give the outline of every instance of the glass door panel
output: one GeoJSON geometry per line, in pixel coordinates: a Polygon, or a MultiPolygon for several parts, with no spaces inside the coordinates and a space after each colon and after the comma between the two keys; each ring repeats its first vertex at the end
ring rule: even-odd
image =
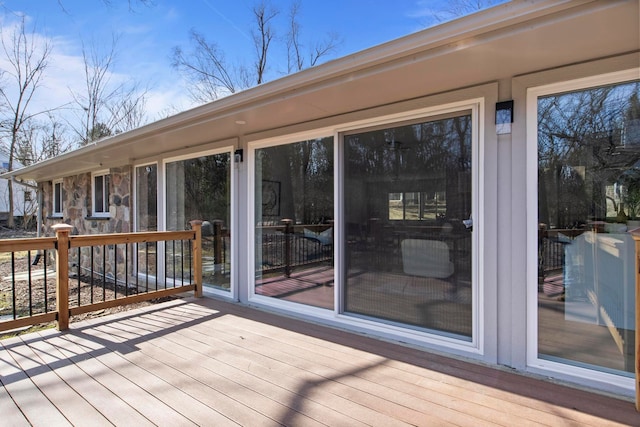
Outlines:
{"type": "Polygon", "coordinates": [[[640,83],[634,82],[590,89],[538,98],[538,358],[631,376],[634,371],[635,273],[634,242],[628,230],[640,227],[640,83]]]}
{"type": "Polygon", "coordinates": [[[256,174],[255,179],[255,294],[322,308],[334,309],[334,236],[333,137],[326,137],[289,144],[257,149],[255,159],[256,174]]]}
{"type": "Polygon", "coordinates": [[[344,294],[344,311],[350,314],[420,328],[470,341],[472,336],[472,230],[465,227],[462,221],[470,218],[472,210],[472,116],[469,111],[447,117],[346,135],[344,139],[345,161],[344,196],[347,263],[344,294]]]}
{"type": "Polygon", "coordinates": [[[203,285],[225,291],[230,291],[231,261],[231,153],[222,153],[166,163],[166,196],[167,210],[166,227],[167,231],[190,229],[189,221],[196,219],[203,220],[202,229],[203,267],[203,285]]]}
{"type": "MultiPolygon", "coordinates": [[[[136,231],[141,232],[158,230],[157,199],[158,195],[157,190],[157,164],[139,166],[135,168],[136,195],[135,212],[135,223],[136,231]]],[[[135,262],[136,270],[138,273],[138,280],[144,280],[147,284],[144,286],[149,286],[151,281],[154,281],[153,285],[155,286],[155,280],[158,269],[158,244],[154,242],[141,243],[136,245],[136,253],[137,259],[135,262]]]]}

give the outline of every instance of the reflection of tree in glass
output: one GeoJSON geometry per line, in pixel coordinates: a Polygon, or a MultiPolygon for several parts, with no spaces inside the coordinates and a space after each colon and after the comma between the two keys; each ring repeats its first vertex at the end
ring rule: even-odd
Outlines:
{"type": "Polygon", "coordinates": [[[607,210],[607,199],[623,215],[624,204],[607,195],[607,188],[624,183],[628,188],[638,188],[637,174],[631,172],[639,168],[640,150],[639,132],[635,131],[640,119],[640,105],[638,101],[639,82],[607,86],[540,98],[538,104],[539,217],[540,222],[563,228],[577,226],[589,220],[604,220],[611,216],[611,209],[607,210]]]}
{"type": "Polygon", "coordinates": [[[184,165],[185,207],[185,217],[209,220],[220,219],[228,226],[229,218],[230,184],[229,179],[230,157],[228,153],[207,156],[186,160],[184,165]]]}

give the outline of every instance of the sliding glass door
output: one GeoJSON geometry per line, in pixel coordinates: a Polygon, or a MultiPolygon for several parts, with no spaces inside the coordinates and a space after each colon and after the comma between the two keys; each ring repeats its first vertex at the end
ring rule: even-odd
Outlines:
{"type": "Polygon", "coordinates": [[[537,142],[538,258],[537,287],[537,359],[632,377],[634,372],[635,300],[635,259],[634,242],[629,231],[640,227],[640,82],[634,81],[579,89],[554,88],[555,94],[542,90],[534,100],[537,104],[537,142]]]}
{"type": "Polygon", "coordinates": [[[334,309],[334,242],[333,137],[326,137],[255,149],[255,192],[254,196],[255,216],[255,284],[254,291],[256,295],[327,309],[334,309]]]}
{"type": "Polygon", "coordinates": [[[190,229],[190,220],[203,220],[202,230],[203,262],[203,281],[204,285],[217,290],[229,291],[231,283],[231,176],[232,164],[230,151],[166,162],[166,230],[181,230],[190,229]]]}
{"type": "Polygon", "coordinates": [[[413,328],[418,328],[468,341],[472,338],[473,255],[472,242],[473,112],[468,110],[442,116],[347,133],[344,137],[344,202],[345,244],[344,311],[348,314],[413,328]]]}

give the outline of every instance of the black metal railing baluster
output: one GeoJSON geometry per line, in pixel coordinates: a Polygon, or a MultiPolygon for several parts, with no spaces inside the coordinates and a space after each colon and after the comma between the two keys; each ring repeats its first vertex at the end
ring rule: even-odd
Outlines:
{"type": "Polygon", "coordinates": [[[44,281],[44,312],[48,314],[48,287],[47,266],[47,250],[43,250],[43,261],[44,275],[43,273],[44,281]]]}
{"type": "Polygon", "coordinates": [[[103,260],[102,267],[102,285],[103,297],[102,301],[106,301],[106,249],[107,251],[106,245],[102,245],[102,256],[103,260]]]}
{"type": "Polygon", "coordinates": [[[90,264],[91,262],[90,271],[90,301],[93,305],[94,299],[94,274],[95,276],[94,265],[95,260],[94,257],[94,246],[90,246],[90,264]]]}
{"type": "Polygon", "coordinates": [[[137,294],[139,288],[139,273],[140,275],[139,268],[139,245],[136,241],[135,246],[135,281],[136,285],[135,289],[137,294]]]}
{"type": "Polygon", "coordinates": [[[192,245],[190,241],[188,246],[189,264],[189,284],[193,284],[193,268],[192,249],[192,245]]]}
{"type": "Polygon", "coordinates": [[[15,252],[11,252],[11,260],[12,282],[12,305],[13,319],[17,318],[16,296],[16,290],[15,269],[15,252]]]}
{"type": "MultiPolygon", "coordinates": [[[[158,288],[158,243],[156,240],[155,245],[155,260],[154,258],[155,266],[155,289],[157,292],[158,288]]],[[[166,261],[165,263],[165,284],[166,282],[166,261]]],[[[166,251],[166,245],[164,245],[165,247],[165,253],[166,251]]]]}
{"type": "Polygon", "coordinates": [[[181,256],[181,286],[184,285],[184,240],[181,240],[180,242],[181,256]]]}
{"type": "Polygon", "coordinates": [[[31,252],[29,249],[27,252],[27,267],[28,293],[28,306],[29,316],[33,315],[32,290],[33,291],[32,287],[31,264],[31,252]]]}
{"type": "Polygon", "coordinates": [[[129,249],[129,244],[125,244],[125,296],[128,296],[129,280],[128,272],[129,262],[129,252],[128,247],[129,249]]]}
{"type": "Polygon", "coordinates": [[[118,286],[117,279],[118,264],[117,257],[118,245],[114,243],[113,248],[113,264],[114,286],[114,298],[112,299],[117,299],[117,290],[118,286]]]}
{"type": "Polygon", "coordinates": [[[77,270],[77,294],[78,292],[77,300],[77,304],[79,308],[81,305],[81,247],[78,247],[78,251],[77,270]]]}
{"type": "Polygon", "coordinates": [[[148,292],[149,288],[149,243],[147,242],[146,241],[145,246],[146,261],[145,265],[146,281],[145,288],[145,292],[148,292]]]}

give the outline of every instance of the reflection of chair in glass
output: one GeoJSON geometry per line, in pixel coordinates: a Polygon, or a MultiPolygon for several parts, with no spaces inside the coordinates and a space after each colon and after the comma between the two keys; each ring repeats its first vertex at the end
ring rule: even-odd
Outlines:
{"type": "Polygon", "coordinates": [[[454,265],[450,258],[450,251],[448,246],[445,242],[437,240],[415,239],[405,239],[401,243],[402,260],[404,273],[409,275],[434,278],[447,278],[453,275],[454,271],[454,265]]]}

